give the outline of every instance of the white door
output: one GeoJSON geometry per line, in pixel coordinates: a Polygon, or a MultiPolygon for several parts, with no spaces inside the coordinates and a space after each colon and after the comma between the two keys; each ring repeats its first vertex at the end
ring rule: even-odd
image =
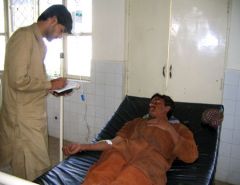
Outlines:
{"type": "Polygon", "coordinates": [[[129,0],[128,23],[128,38],[129,42],[128,47],[127,78],[127,94],[131,95],[149,97],[155,92],[159,92],[163,93],[165,88],[165,79],[163,76],[163,68],[167,61],[169,29],[170,1],[162,0],[129,0]]]}
{"type": "Polygon", "coordinates": [[[172,10],[170,31],[169,54],[170,52],[169,61],[169,67],[171,67],[171,78],[169,78],[167,88],[167,94],[170,94],[176,101],[182,101],[208,103],[222,103],[222,96],[223,88],[222,86],[224,74],[224,66],[228,18],[228,0],[173,0],[172,5],[172,10]]]}

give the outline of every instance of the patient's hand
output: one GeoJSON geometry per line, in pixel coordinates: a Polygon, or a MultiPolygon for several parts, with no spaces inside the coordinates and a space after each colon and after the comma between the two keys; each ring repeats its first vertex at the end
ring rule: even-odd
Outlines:
{"type": "Polygon", "coordinates": [[[65,146],[62,148],[64,155],[71,155],[75,154],[84,150],[83,145],[79,144],[70,144],[66,146],[65,146]]]}

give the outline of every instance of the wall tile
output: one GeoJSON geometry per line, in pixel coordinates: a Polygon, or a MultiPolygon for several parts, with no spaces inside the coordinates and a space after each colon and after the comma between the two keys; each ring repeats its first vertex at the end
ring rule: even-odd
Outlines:
{"type": "Polygon", "coordinates": [[[220,140],[221,142],[232,143],[233,139],[233,129],[228,129],[222,128],[221,131],[221,135],[220,140]]]}
{"type": "Polygon", "coordinates": [[[122,73],[120,74],[115,74],[114,77],[114,83],[117,87],[118,86],[122,87],[123,85],[123,74],[122,73]]]}
{"type": "Polygon", "coordinates": [[[115,103],[115,98],[113,97],[105,97],[105,108],[107,109],[111,109],[111,113],[114,108],[115,110],[115,105],[114,101],[115,103]]]}
{"type": "MultiPolygon", "coordinates": [[[[235,145],[239,145],[240,147],[240,129],[234,129],[233,132],[233,142],[231,142],[235,145]]],[[[239,152],[238,154],[240,154],[239,152]]]]}
{"type": "Polygon", "coordinates": [[[106,123],[104,119],[105,118],[99,117],[96,116],[95,127],[97,131],[100,131],[106,123]]]}
{"type": "Polygon", "coordinates": [[[96,95],[95,98],[95,105],[99,107],[104,107],[104,106],[105,100],[104,102],[105,96],[103,95],[96,95]]]}
{"type": "Polygon", "coordinates": [[[105,94],[105,86],[102,84],[96,84],[96,95],[100,96],[104,96],[105,94]]]}
{"type": "Polygon", "coordinates": [[[96,99],[95,101],[96,97],[96,96],[92,94],[86,94],[85,96],[85,100],[87,104],[87,105],[91,105],[95,106],[96,104],[96,99]]]}
{"type": "Polygon", "coordinates": [[[215,178],[218,180],[225,182],[227,181],[230,165],[229,162],[230,164],[230,158],[228,157],[220,156],[218,157],[217,168],[215,178]]]}
{"type": "Polygon", "coordinates": [[[233,144],[232,147],[231,158],[238,159],[240,160],[240,145],[237,145],[233,144]]]}
{"type": "Polygon", "coordinates": [[[224,113],[224,118],[221,135],[218,162],[216,175],[216,179],[236,185],[240,183],[239,169],[240,165],[239,160],[240,162],[240,133],[239,135],[240,129],[240,100],[239,102],[240,96],[240,71],[231,69],[227,69],[225,73],[225,80],[223,102],[225,110],[224,113]]]}
{"type": "Polygon", "coordinates": [[[240,74],[238,70],[230,69],[226,69],[225,74],[225,78],[224,83],[226,84],[237,85],[239,84],[240,74]]]}
{"type": "Polygon", "coordinates": [[[240,114],[239,115],[240,111],[240,101],[236,101],[235,106],[235,115],[239,116],[240,114]]]}
{"type": "Polygon", "coordinates": [[[233,173],[229,172],[228,176],[229,174],[229,179],[228,177],[227,182],[231,183],[229,184],[239,185],[240,181],[240,174],[239,176],[240,172],[234,171],[231,172],[233,173]]]}
{"type": "Polygon", "coordinates": [[[220,181],[225,182],[227,181],[228,171],[224,170],[223,169],[219,167],[216,172],[215,177],[215,179],[220,181]]]}
{"type": "Polygon", "coordinates": [[[231,171],[235,171],[239,173],[237,174],[240,174],[240,159],[230,158],[230,166],[229,170],[231,171]]]}
{"type": "Polygon", "coordinates": [[[95,63],[95,73],[102,72],[100,73],[105,73],[106,71],[106,64],[104,62],[96,61],[95,61],[94,65],[95,63]]]}
{"type": "MultiPolygon", "coordinates": [[[[79,90],[75,90],[70,96],[64,98],[64,134],[65,138],[71,141],[82,142],[80,141],[86,142],[86,140],[91,141],[106,123],[110,118],[118,107],[122,100],[123,96],[123,81],[124,77],[123,76],[124,62],[110,61],[92,61],[91,82],[81,82],[81,87],[79,90]],[[85,101],[81,101],[81,94],[85,94],[85,101]]],[[[60,103],[59,99],[53,96],[49,96],[48,100],[49,124],[49,134],[52,136],[59,137],[59,107],[60,103]],[[57,115],[58,120],[53,119],[57,115]]]]}
{"type": "Polygon", "coordinates": [[[105,79],[105,84],[110,86],[114,86],[115,84],[115,74],[113,73],[106,73],[104,77],[105,79]]]}
{"type": "Polygon", "coordinates": [[[236,159],[232,158],[230,160],[230,167],[228,173],[229,171],[229,175],[227,181],[228,182],[232,184],[237,184],[235,185],[239,184],[240,180],[240,175],[239,177],[240,171],[240,159],[236,159]]]}
{"type": "Polygon", "coordinates": [[[116,86],[114,90],[115,90],[115,97],[119,99],[122,99],[123,96],[122,87],[118,86],[116,86]]]}
{"type": "Polygon", "coordinates": [[[115,96],[115,92],[116,86],[108,85],[107,85],[103,88],[105,88],[105,95],[106,97],[110,97],[114,98],[115,96]]]}
{"type": "Polygon", "coordinates": [[[223,101],[224,107],[224,114],[234,115],[235,111],[235,101],[233,100],[224,99],[223,101]]]}
{"type": "Polygon", "coordinates": [[[114,73],[118,72],[118,67],[116,63],[114,62],[109,62],[107,65],[106,63],[107,67],[105,68],[105,72],[108,73],[116,74],[114,73]]]}
{"type": "Polygon", "coordinates": [[[239,116],[235,116],[234,119],[234,128],[236,129],[240,129],[240,117],[239,116]]]}
{"type": "Polygon", "coordinates": [[[231,153],[232,144],[231,144],[221,141],[219,149],[219,155],[226,157],[230,157],[231,153]]]}
{"type": "Polygon", "coordinates": [[[234,124],[235,126],[234,120],[234,116],[232,115],[226,114],[225,116],[224,114],[224,119],[222,124],[222,128],[230,129],[234,129],[234,124]]]}
{"type": "Polygon", "coordinates": [[[95,94],[95,91],[96,87],[94,83],[86,83],[86,85],[84,85],[85,89],[85,93],[93,95],[95,94]]]}
{"type": "Polygon", "coordinates": [[[95,106],[89,105],[87,105],[87,116],[91,117],[95,117],[96,113],[96,109],[94,108],[97,106],[93,105],[95,106]]]}
{"type": "Polygon", "coordinates": [[[105,112],[104,108],[100,106],[96,106],[96,117],[98,117],[104,119],[105,113],[105,112]]]}
{"type": "MultiPolygon", "coordinates": [[[[240,85],[238,85],[237,94],[237,100],[240,101],[240,85]]],[[[239,79],[239,81],[240,81],[240,80],[239,79]]]]}
{"type": "Polygon", "coordinates": [[[100,73],[96,73],[96,84],[99,85],[104,85],[105,83],[105,74],[103,73],[98,72],[100,73]]]}
{"type": "Polygon", "coordinates": [[[224,99],[232,100],[236,100],[237,97],[238,87],[237,85],[231,85],[225,84],[223,96],[224,99]]]}

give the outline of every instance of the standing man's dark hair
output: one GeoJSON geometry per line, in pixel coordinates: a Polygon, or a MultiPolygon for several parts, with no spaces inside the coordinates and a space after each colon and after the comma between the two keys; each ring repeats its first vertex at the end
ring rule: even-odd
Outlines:
{"type": "Polygon", "coordinates": [[[51,17],[56,16],[59,24],[63,24],[61,25],[65,26],[65,32],[71,34],[72,26],[72,19],[71,15],[67,9],[64,5],[53,5],[48,8],[39,16],[37,21],[44,21],[51,17]]]}

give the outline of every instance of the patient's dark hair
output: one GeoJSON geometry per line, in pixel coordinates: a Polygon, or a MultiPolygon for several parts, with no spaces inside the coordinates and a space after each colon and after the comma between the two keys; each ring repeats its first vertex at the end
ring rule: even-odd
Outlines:
{"type": "Polygon", "coordinates": [[[44,21],[48,19],[49,18],[56,16],[59,24],[63,25],[65,28],[65,32],[70,33],[71,33],[72,27],[72,18],[70,13],[64,5],[58,4],[57,5],[53,5],[48,8],[39,16],[37,21],[44,21]]]}
{"type": "Polygon", "coordinates": [[[168,117],[169,118],[170,118],[173,112],[175,107],[175,102],[171,99],[172,98],[166,95],[162,95],[158,93],[156,93],[149,99],[151,100],[156,97],[158,97],[164,100],[164,102],[166,106],[170,106],[170,109],[167,115],[168,117]]]}

